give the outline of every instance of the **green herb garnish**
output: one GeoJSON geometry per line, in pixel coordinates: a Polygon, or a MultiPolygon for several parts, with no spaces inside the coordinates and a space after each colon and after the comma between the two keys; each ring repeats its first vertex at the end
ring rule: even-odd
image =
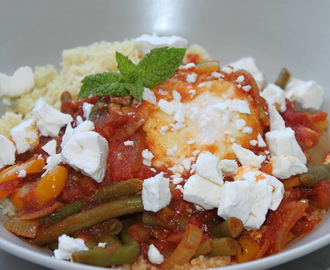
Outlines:
{"type": "Polygon", "coordinates": [[[124,96],[129,94],[140,100],[142,96],[145,87],[151,88],[163,82],[175,74],[175,70],[179,67],[187,49],[181,48],[173,48],[164,47],[153,49],[143,57],[143,59],[136,65],[127,57],[117,51],[116,52],[116,60],[118,64],[118,68],[121,73],[111,72],[98,73],[98,74],[86,76],[82,81],[82,86],[78,98],[84,98],[92,94],[98,96],[113,95],[120,96],[124,96]]]}

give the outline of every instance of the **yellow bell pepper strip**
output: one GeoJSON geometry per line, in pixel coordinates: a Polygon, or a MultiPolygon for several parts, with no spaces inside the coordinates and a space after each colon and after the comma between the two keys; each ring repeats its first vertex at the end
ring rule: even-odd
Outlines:
{"type": "Polygon", "coordinates": [[[52,200],[56,198],[61,192],[62,191],[69,176],[69,172],[68,169],[63,166],[58,166],[46,173],[46,175],[41,179],[37,185],[35,192],[35,194],[40,206],[43,206],[52,200]]]}
{"type": "Polygon", "coordinates": [[[34,158],[21,164],[17,164],[9,167],[4,170],[0,173],[0,200],[6,197],[14,192],[20,185],[23,179],[18,177],[19,173],[19,172],[24,170],[26,174],[26,176],[37,173],[41,173],[45,171],[44,169],[43,169],[46,164],[44,160],[42,159],[38,159],[34,158]]]}

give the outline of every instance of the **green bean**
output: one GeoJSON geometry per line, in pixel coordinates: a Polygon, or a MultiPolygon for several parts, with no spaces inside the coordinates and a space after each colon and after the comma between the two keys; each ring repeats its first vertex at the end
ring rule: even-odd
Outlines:
{"type": "Polygon", "coordinates": [[[143,212],[142,221],[143,224],[149,226],[154,226],[167,229],[170,229],[174,226],[170,226],[170,223],[164,221],[154,215],[149,212],[143,212]]]}
{"type": "Polygon", "coordinates": [[[49,243],[46,247],[51,250],[53,251],[57,249],[58,249],[58,241],[54,241],[56,242],[49,243]]]}
{"type": "Polygon", "coordinates": [[[291,74],[286,68],[282,68],[282,69],[276,81],[275,82],[276,85],[283,89],[285,89],[286,86],[290,78],[291,74]]]}
{"type": "Polygon", "coordinates": [[[47,222],[52,223],[54,223],[64,218],[79,212],[82,210],[85,204],[86,203],[82,200],[79,200],[72,203],[66,204],[64,205],[55,212],[54,212],[47,216],[40,218],[40,223],[43,224],[47,222]]]}
{"type": "Polygon", "coordinates": [[[97,201],[106,201],[112,199],[116,199],[122,197],[131,195],[136,193],[142,190],[142,185],[143,181],[139,179],[131,179],[125,181],[114,184],[115,185],[108,186],[102,189],[95,194],[92,198],[92,200],[97,201]]]}
{"type": "Polygon", "coordinates": [[[113,246],[122,246],[122,244],[120,240],[117,236],[113,235],[105,234],[98,238],[98,240],[99,242],[106,243],[106,247],[113,246]]]}
{"type": "Polygon", "coordinates": [[[69,235],[79,230],[87,228],[113,218],[128,214],[131,214],[143,211],[143,205],[141,196],[129,197],[112,201],[107,202],[97,206],[94,208],[75,214],[64,219],[58,222],[53,224],[42,231],[32,240],[37,245],[44,245],[51,242],[55,241],[60,235],[65,234],[69,235]]]}
{"type": "Polygon", "coordinates": [[[236,240],[230,237],[221,237],[223,238],[218,238],[212,241],[212,251],[208,254],[211,256],[232,256],[237,254],[238,248],[238,244],[236,240]]]}
{"type": "Polygon", "coordinates": [[[212,234],[213,234],[218,237],[230,236],[234,238],[236,238],[243,230],[243,223],[240,219],[233,217],[232,217],[227,220],[215,226],[211,229],[212,234]]]}
{"type": "Polygon", "coordinates": [[[114,218],[115,219],[110,219],[109,222],[108,220],[104,226],[106,232],[111,235],[115,235],[119,234],[122,230],[123,226],[122,222],[118,219],[114,218]]]}
{"type": "Polygon", "coordinates": [[[324,164],[322,165],[309,168],[307,172],[299,175],[299,180],[302,185],[309,186],[314,186],[320,181],[326,179],[330,179],[330,164],[324,164]]]}
{"type": "Polygon", "coordinates": [[[195,254],[194,257],[197,257],[201,255],[206,255],[212,251],[212,241],[211,239],[207,239],[203,241],[202,241],[195,254]]]}
{"type": "MultiPolygon", "coordinates": [[[[117,183],[111,186],[106,187],[100,190],[92,197],[92,201],[96,201],[103,202],[108,200],[115,199],[121,197],[132,195],[142,190],[142,181],[138,179],[132,179],[117,183]]],[[[57,211],[47,216],[40,219],[40,223],[43,224],[47,222],[50,223],[54,223],[67,217],[80,212],[86,204],[88,202],[85,200],[79,200],[72,203],[66,204],[57,211]]]]}
{"type": "Polygon", "coordinates": [[[140,246],[137,242],[133,242],[132,244],[119,247],[110,247],[102,249],[96,249],[84,251],[76,252],[72,253],[72,260],[75,262],[99,266],[110,266],[114,265],[127,264],[135,262],[138,258],[140,254],[140,246]]]}

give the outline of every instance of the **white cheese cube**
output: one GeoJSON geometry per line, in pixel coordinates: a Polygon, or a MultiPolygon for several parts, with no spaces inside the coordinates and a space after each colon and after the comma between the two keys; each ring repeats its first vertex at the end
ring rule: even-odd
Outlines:
{"type": "Polygon", "coordinates": [[[35,122],[32,118],[18,125],[10,130],[10,135],[16,146],[17,152],[19,154],[26,152],[26,151],[34,148],[39,143],[39,139],[38,132],[35,126],[35,122]]]}
{"type": "Polygon", "coordinates": [[[225,175],[232,175],[237,173],[238,169],[238,165],[236,161],[234,160],[222,159],[219,164],[222,171],[225,175]]]}
{"type": "Polygon", "coordinates": [[[183,197],[184,200],[192,203],[197,204],[208,210],[208,209],[212,209],[217,207],[221,194],[221,186],[214,184],[214,183],[203,178],[198,175],[191,175],[184,186],[183,197]]]}
{"type": "Polygon", "coordinates": [[[4,136],[2,135],[0,135],[0,150],[1,148],[0,155],[0,169],[8,165],[13,165],[15,162],[16,156],[15,158],[16,148],[14,144],[14,143],[4,136]]]}
{"type": "Polygon", "coordinates": [[[173,113],[175,109],[174,105],[170,102],[169,102],[164,99],[160,99],[158,102],[158,105],[160,109],[164,112],[169,115],[173,114],[173,113]]]}
{"type": "Polygon", "coordinates": [[[142,99],[151,103],[155,105],[157,104],[156,98],[154,92],[152,91],[148,88],[144,87],[144,93],[143,91],[142,99]]]}
{"type": "Polygon", "coordinates": [[[82,122],[75,128],[72,128],[71,123],[69,123],[66,127],[65,133],[64,134],[62,138],[61,146],[63,149],[66,143],[71,137],[74,134],[81,132],[91,131],[95,129],[94,123],[92,121],[86,120],[82,122]]]}
{"type": "Polygon", "coordinates": [[[278,103],[280,106],[280,111],[283,112],[286,110],[285,93],[285,91],[278,86],[273,83],[271,83],[267,85],[267,86],[260,94],[261,96],[267,100],[267,102],[273,104],[278,103]]]}
{"type": "Polygon", "coordinates": [[[47,154],[51,156],[51,155],[55,155],[56,153],[57,141],[53,139],[54,140],[52,140],[48,142],[43,146],[41,147],[47,154]]]}
{"type": "Polygon", "coordinates": [[[88,250],[87,246],[85,244],[83,239],[70,237],[64,234],[65,235],[61,235],[58,239],[58,249],[54,250],[54,254],[55,258],[65,260],[71,260],[72,253],[80,251],[88,250]]]}
{"type": "Polygon", "coordinates": [[[320,109],[323,102],[324,91],[322,87],[315,82],[313,81],[303,81],[295,79],[292,79],[288,85],[286,89],[286,96],[290,101],[294,101],[300,103],[304,109],[311,109],[318,110],[320,109]]]}
{"type": "Polygon", "coordinates": [[[98,182],[100,182],[103,180],[106,168],[106,164],[109,146],[107,140],[97,133],[92,131],[87,131],[85,132],[79,132],[72,135],[65,145],[62,151],[62,155],[64,162],[68,164],[77,170],[81,170],[85,174],[91,177],[98,182]]]}
{"type": "Polygon", "coordinates": [[[164,47],[168,46],[169,47],[183,48],[187,46],[188,41],[187,40],[175,35],[171,36],[158,36],[155,34],[152,35],[144,34],[139,37],[136,38],[137,43],[139,47],[143,54],[147,54],[151,50],[155,48],[164,47]]]}
{"type": "Polygon", "coordinates": [[[242,165],[250,165],[255,167],[260,168],[262,163],[263,163],[266,158],[265,156],[261,155],[257,155],[255,154],[251,151],[247,149],[246,149],[239,145],[235,143],[232,146],[232,148],[235,154],[239,161],[242,165]]]}
{"type": "Polygon", "coordinates": [[[246,58],[242,58],[234,62],[228,64],[227,67],[229,66],[233,68],[233,71],[236,71],[240,69],[243,69],[247,71],[252,75],[256,82],[260,90],[261,89],[264,87],[265,81],[265,77],[258,67],[255,60],[251,57],[244,57],[246,58]]]}
{"type": "Polygon", "coordinates": [[[169,204],[171,199],[171,194],[169,186],[169,179],[164,177],[162,172],[155,176],[144,180],[143,183],[142,196],[143,206],[146,211],[150,211],[157,212],[169,204]]]}
{"type": "Polygon", "coordinates": [[[0,97],[4,96],[11,97],[17,97],[29,91],[33,88],[35,83],[33,70],[29,67],[25,66],[17,69],[12,76],[8,76],[4,74],[0,73],[0,97]]]}
{"type": "Polygon", "coordinates": [[[287,128],[284,130],[280,130],[270,131],[265,134],[266,141],[267,143],[272,156],[288,155],[293,156],[298,158],[305,164],[307,163],[307,159],[295,138],[295,133],[291,128],[287,128]]]}
{"type": "Polygon", "coordinates": [[[254,183],[246,181],[236,181],[232,182],[226,182],[221,188],[218,205],[218,210],[217,215],[225,219],[229,219],[230,217],[234,217],[238,218],[245,224],[249,217],[253,201],[251,194],[252,188],[253,190],[254,183]]]}
{"type": "Polygon", "coordinates": [[[282,117],[277,111],[274,104],[270,103],[268,103],[269,110],[270,128],[271,131],[278,130],[285,130],[285,122],[282,117]]]}
{"type": "Polygon", "coordinates": [[[37,127],[42,135],[45,136],[49,136],[53,137],[58,136],[59,132],[61,128],[69,123],[73,120],[71,116],[67,114],[62,113],[46,103],[41,97],[37,102],[32,112],[37,122],[37,127]]]}
{"type": "Polygon", "coordinates": [[[304,173],[308,171],[307,167],[305,165],[299,158],[287,155],[283,155],[279,156],[273,156],[270,160],[270,162],[272,166],[272,174],[276,177],[282,179],[286,179],[293,175],[304,173]]]}
{"type": "Polygon", "coordinates": [[[148,249],[148,258],[151,263],[156,264],[160,264],[164,261],[164,257],[159,251],[153,244],[151,244],[148,249]]]}
{"type": "Polygon", "coordinates": [[[89,119],[89,116],[94,106],[95,105],[85,102],[83,104],[83,112],[85,119],[89,120],[87,119],[89,119]]]}
{"type": "Polygon", "coordinates": [[[223,177],[222,172],[220,166],[218,157],[215,156],[209,152],[202,152],[198,157],[195,166],[196,173],[201,177],[205,178],[205,179],[214,183],[214,184],[221,185],[223,184],[223,177]]]}

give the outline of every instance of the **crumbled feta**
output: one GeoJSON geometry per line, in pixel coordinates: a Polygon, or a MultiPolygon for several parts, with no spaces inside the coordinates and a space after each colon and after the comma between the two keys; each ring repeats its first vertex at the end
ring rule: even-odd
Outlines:
{"type": "Polygon", "coordinates": [[[134,141],[132,141],[128,140],[124,142],[124,145],[127,146],[134,146],[134,141]]]}
{"type": "Polygon", "coordinates": [[[16,146],[17,152],[19,154],[26,152],[28,150],[32,149],[39,144],[39,139],[38,132],[35,125],[35,121],[32,119],[26,121],[21,123],[10,130],[11,139],[13,140],[16,146]]]}
{"type": "Polygon", "coordinates": [[[71,116],[67,114],[62,113],[46,103],[41,97],[37,102],[32,112],[37,122],[37,127],[42,135],[45,136],[49,136],[53,137],[58,136],[59,132],[61,128],[69,123],[73,120],[71,116]]]}
{"type": "Polygon", "coordinates": [[[151,162],[154,157],[154,156],[148,149],[144,149],[142,152],[143,162],[143,164],[147,166],[151,166],[151,162]]]}
{"type": "Polygon", "coordinates": [[[247,92],[249,92],[252,88],[252,86],[250,85],[246,85],[242,87],[243,90],[247,92]]]}
{"type": "Polygon", "coordinates": [[[191,158],[186,158],[182,160],[182,165],[184,166],[185,170],[189,172],[191,168],[191,163],[192,165],[193,158],[189,157],[191,158]]]}
{"type": "Polygon", "coordinates": [[[286,97],[291,101],[295,101],[301,104],[304,109],[311,109],[318,110],[320,109],[323,102],[324,91],[322,87],[315,82],[313,81],[304,81],[296,79],[292,79],[289,83],[286,88],[286,97]]]}
{"type": "Polygon", "coordinates": [[[270,162],[272,166],[272,174],[276,177],[282,179],[286,179],[293,175],[304,173],[308,171],[307,167],[305,165],[299,158],[287,155],[282,155],[278,156],[273,156],[270,160],[270,162]]]}
{"type": "Polygon", "coordinates": [[[242,129],[243,133],[251,134],[253,131],[252,127],[243,127],[243,131],[242,129]]]}
{"type": "Polygon", "coordinates": [[[85,119],[87,119],[88,121],[91,112],[94,106],[95,105],[85,102],[83,104],[83,112],[85,119]]]}
{"type": "Polygon", "coordinates": [[[178,122],[174,124],[170,124],[171,127],[172,125],[172,131],[176,131],[181,129],[187,126],[186,125],[186,124],[179,122],[178,122]]]}
{"type": "Polygon", "coordinates": [[[234,123],[236,128],[236,129],[241,130],[242,130],[245,125],[246,125],[246,121],[243,119],[237,119],[237,121],[236,119],[234,123]]]}
{"type": "Polygon", "coordinates": [[[189,83],[195,83],[197,79],[197,74],[195,73],[191,73],[187,75],[186,81],[189,83]]]}
{"type": "Polygon", "coordinates": [[[167,126],[162,126],[160,130],[159,130],[162,135],[165,135],[165,132],[170,128],[167,126]]]}
{"type": "Polygon", "coordinates": [[[192,89],[188,91],[191,95],[191,97],[194,97],[195,93],[196,95],[196,90],[194,89],[192,89]]]}
{"type": "Polygon", "coordinates": [[[286,110],[285,93],[285,91],[278,86],[273,83],[269,83],[266,88],[261,92],[260,93],[261,96],[266,99],[268,103],[272,103],[273,104],[278,103],[280,106],[280,111],[283,112],[286,110]]]}
{"type": "Polygon", "coordinates": [[[136,40],[142,53],[145,54],[149,52],[151,50],[155,48],[166,47],[171,47],[182,48],[186,47],[188,42],[187,40],[175,35],[171,36],[164,36],[160,37],[155,34],[152,35],[144,34],[139,37],[136,38],[136,40]]]}
{"type": "Polygon", "coordinates": [[[307,160],[295,137],[295,133],[291,128],[287,128],[284,130],[278,130],[270,131],[265,134],[266,141],[272,156],[288,155],[293,156],[299,158],[305,165],[307,162],[307,160]]]}
{"type": "Polygon", "coordinates": [[[26,177],[26,170],[20,170],[18,174],[19,179],[20,178],[22,178],[26,177]]]}
{"type": "Polygon", "coordinates": [[[98,245],[98,247],[103,248],[105,248],[107,244],[106,242],[99,242],[98,245]]]}
{"type": "Polygon", "coordinates": [[[69,123],[66,127],[65,133],[64,134],[62,138],[61,147],[64,148],[64,147],[67,142],[72,136],[74,134],[82,132],[91,131],[95,129],[94,123],[93,122],[89,120],[86,120],[82,122],[75,128],[72,128],[71,123],[69,123]]]}
{"type": "Polygon", "coordinates": [[[236,82],[240,84],[240,83],[244,82],[245,78],[243,75],[240,75],[236,80],[236,82]]]}
{"type": "Polygon", "coordinates": [[[270,103],[268,103],[269,110],[270,128],[271,131],[278,130],[285,130],[285,122],[282,117],[277,111],[274,104],[270,103]]]}
{"type": "Polygon", "coordinates": [[[206,209],[212,209],[217,207],[221,194],[221,186],[213,183],[214,182],[209,181],[202,177],[196,174],[189,177],[187,181],[184,186],[183,195],[184,200],[192,203],[200,205],[206,209]]]}
{"type": "Polygon", "coordinates": [[[179,102],[175,101],[174,106],[175,110],[174,111],[173,121],[179,122],[180,123],[184,123],[185,121],[185,108],[184,104],[179,102]]]}
{"type": "Polygon", "coordinates": [[[152,91],[148,88],[144,87],[144,93],[143,91],[142,99],[151,103],[155,105],[157,104],[156,98],[154,92],[152,91]]]}
{"type": "Polygon", "coordinates": [[[175,146],[171,149],[167,149],[166,152],[166,154],[169,156],[175,156],[175,152],[177,151],[177,145],[173,145],[175,146]]]}
{"type": "Polygon", "coordinates": [[[30,67],[25,66],[17,69],[12,76],[8,76],[4,74],[0,73],[0,97],[6,96],[9,97],[18,97],[25,93],[29,91],[34,87],[35,81],[33,71],[30,67]]]}
{"type": "Polygon", "coordinates": [[[42,174],[42,177],[46,175],[48,171],[52,170],[53,169],[62,162],[63,162],[62,158],[62,154],[54,154],[50,156],[49,156],[46,161],[46,164],[43,169],[47,170],[42,174]]]}
{"type": "Polygon", "coordinates": [[[54,139],[50,141],[45,144],[45,145],[41,147],[47,154],[51,156],[51,155],[55,155],[56,153],[57,141],[54,139]]]}
{"type": "Polygon", "coordinates": [[[197,159],[195,168],[196,172],[199,176],[204,178],[209,181],[213,182],[214,184],[221,185],[223,184],[223,177],[221,169],[219,163],[219,158],[215,156],[209,152],[204,152],[200,154],[199,155],[197,159]]]}
{"type": "Polygon", "coordinates": [[[172,92],[173,99],[178,102],[182,101],[181,100],[181,95],[178,91],[174,90],[172,92]]]}
{"type": "Polygon", "coordinates": [[[156,264],[160,264],[164,261],[164,257],[159,251],[153,244],[151,244],[148,249],[148,258],[151,263],[156,264]]]}
{"type": "Polygon", "coordinates": [[[252,146],[256,146],[258,143],[258,141],[256,140],[250,140],[250,145],[252,146]]]}
{"type": "Polygon", "coordinates": [[[262,136],[260,135],[262,134],[258,134],[257,137],[258,143],[258,147],[266,147],[267,145],[264,140],[262,136]]]}
{"type": "Polygon", "coordinates": [[[211,76],[217,79],[223,78],[225,76],[221,73],[217,72],[213,72],[212,71],[211,76]]]}
{"type": "Polygon", "coordinates": [[[196,143],[196,140],[195,139],[191,139],[187,141],[187,144],[190,145],[196,143]]]}
{"type": "Polygon", "coordinates": [[[160,109],[164,112],[169,115],[173,114],[175,108],[173,104],[164,99],[160,99],[158,102],[158,105],[160,109]]]}
{"type": "Polygon", "coordinates": [[[242,165],[251,165],[255,167],[260,168],[262,163],[263,163],[266,158],[266,157],[262,155],[258,155],[258,156],[251,151],[247,149],[246,149],[239,145],[235,143],[232,146],[232,148],[235,154],[239,161],[242,165]]]}
{"type": "Polygon", "coordinates": [[[183,69],[188,69],[194,67],[196,67],[196,64],[192,62],[190,63],[189,63],[185,65],[182,65],[178,68],[183,69]]]}
{"type": "Polygon", "coordinates": [[[219,164],[222,172],[223,172],[224,175],[232,175],[237,173],[238,169],[238,165],[236,161],[234,160],[222,159],[219,164]]]}
{"type": "Polygon", "coordinates": [[[80,132],[73,134],[67,142],[62,150],[62,157],[65,163],[69,164],[72,167],[77,170],[81,170],[85,174],[89,176],[98,182],[102,181],[104,177],[108,152],[108,144],[107,140],[97,133],[92,131],[87,131],[85,132],[80,132]]]}
{"type": "Polygon", "coordinates": [[[260,90],[261,89],[264,87],[265,82],[265,78],[264,74],[260,71],[256,63],[255,59],[254,59],[251,57],[246,57],[238,60],[227,65],[226,70],[224,67],[223,71],[225,70],[229,71],[231,69],[227,67],[231,67],[234,68],[230,71],[236,71],[240,69],[243,69],[251,73],[251,74],[255,80],[260,90]]]}
{"type": "Polygon", "coordinates": [[[229,107],[232,111],[237,111],[241,113],[247,114],[251,114],[250,107],[248,102],[244,100],[235,99],[233,100],[226,100],[225,102],[229,107]]]}
{"type": "Polygon", "coordinates": [[[58,249],[54,250],[54,254],[55,258],[65,260],[71,260],[71,257],[72,253],[80,251],[88,250],[87,246],[85,244],[83,239],[77,238],[72,238],[64,234],[65,235],[61,235],[58,239],[58,249]]]}
{"type": "Polygon", "coordinates": [[[144,180],[143,183],[142,196],[143,206],[146,211],[151,211],[156,212],[167,206],[170,202],[171,198],[171,194],[169,186],[169,179],[164,177],[162,172],[155,176],[144,180]]]}

